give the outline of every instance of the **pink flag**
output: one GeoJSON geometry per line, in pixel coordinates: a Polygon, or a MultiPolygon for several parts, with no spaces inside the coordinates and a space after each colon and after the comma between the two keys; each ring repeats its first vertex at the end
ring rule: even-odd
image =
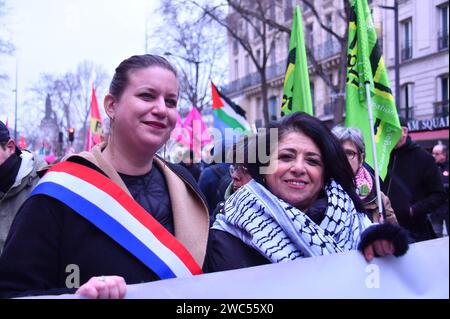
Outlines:
{"type": "Polygon", "coordinates": [[[98,102],[96,97],[95,90],[94,86],[92,86],[91,110],[90,117],[90,124],[88,128],[87,133],[86,150],[89,151],[95,145],[101,142],[102,132],[103,121],[99,109],[98,102]]]}
{"type": "Polygon", "coordinates": [[[184,122],[184,127],[189,130],[191,139],[190,149],[193,149],[195,143],[200,143],[200,147],[206,144],[211,143],[211,138],[207,132],[205,132],[207,128],[200,113],[198,111],[196,107],[192,107],[191,111],[186,118],[184,122]]]}
{"type": "Polygon", "coordinates": [[[179,114],[177,114],[177,122],[175,127],[171,134],[171,138],[175,140],[179,143],[181,144],[189,147],[191,143],[189,133],[189,131],[185,128],[183,123],[179,114]]]}

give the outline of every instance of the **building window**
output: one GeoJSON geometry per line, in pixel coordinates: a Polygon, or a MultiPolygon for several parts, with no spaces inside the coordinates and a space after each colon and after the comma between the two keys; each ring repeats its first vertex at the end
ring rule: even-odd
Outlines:
{"type": "Polygon", "coordinates": [[[277,56],[276,51],[276,41],[277,40],[273,39],[273,47],[271,49],[270,54],[271,64],[269,65],[274,66],[276,65],[276,60],[277,56]]]}
{"type": "Polygon", "coordinates": [[[250,63],[249,56],[247,53],[245,56],[245,66],[244,64],[245,71],[245,75],[248,75],[250,72],[250,63]]]}
{"type": "Polygon", "coordinates": [[[255,30],[254,37],[255,39],[259,39],[258,38],[262,33],[261,29],[262,25],[261,20],[259,18],[255,18],[254,22],[254,26],[255,30]]]}
{"type": "Polygon", "coordinates": [[[293,7],[292,0],[286,0],[286,2],[284,12],[284,16],[285,20],[291,20],[293,18],[293,14],[294,10],[293,7]]]}
{"type": "Polygon", "coordinates": [[[262,100],[261,97],[257,97],[256,100],[256,110],[255,119],[256,117],[255,124],[256,128],[259,128],[264,126],[264,122],[262,116],[262,108],[261,104],[262,100]]]}
{"type": "Polygon", "coordinates": [[[448,104],[449,90],[449,86],[448,75],[444,75],[446,76],[441,76],[441,99],[442,101],[446,101],[448,104]]]}
{"type": "Polygon", "coordinates": [[[247,22],[244,23],[245,27],[244,34],[244,38],[247,42],[249,38],[249,23],[247,22]]]}
{"type": "MultiPolygon", "coordinates": [[[[326,24],[326,25],[329,29],[333,30],[333,26],[332,15],[331,13],[329,14],[327,14],[325,18],[326,24]]],[[[330,32],[326,32],[326,40],[327,42],[331,42],[331,36],[332,36],[330,32]]]]}
{"type": "Polygon", "coordinates": [[[236,81],[239,77],[239,62],[237,58],[234,62],[234,71],[235,79],[236,81]]]}
{"type": "Polygon", "coordinates": [[[262,50],[258,49],[256,51],[256,58],[258,65],[261,65],[261,51],[262,50]]]}
{"type": "Polygon", "coordinates": [[[439,76],[438,83],[438,100],[435,104],[434,112],[434,116],[439,117],[443,117],[448,116],[449,112],[449,87],[448,74],[447,74],[440,77],[439,76]]]}
{"type": "Polygon", "coordinates": [[[314,82],[310,82],[310,87],[311,99],[313,111],[313,114],[316,114],[315,107],[315,89],[314,82]]]}
{"type": "Polygon", "coordinates": [[[439,20],[440,27],[439,25],[438,44],[438,48],[439,50],[448,49],[448,39],[449,35],[448,24],[448,16],[449,10],[448,3],[446,3],[438,8],[439,10],[439,20]]]}
{"type": "Polygon", "coordinates": [[[272,121],[277,119],[277,100],[276,96],[271,96],[269,99],[269,120],[271,120],[272,121]]]}
{"type": "Polygon", "coordinates": [[[306,41],[306,46],[312,49],[313,51],[314,47],[313,28],[313,23],[311,23],[306,25],[306,38],[305,36],[307,43],[306,41]]]}
{"type": "Polygon", "coordinates": [[[236,55],[238,54],[239,49],[239,45],[237,40],[234,40],[233,43],[233,54],[236,55]]]}
{"type": "Polygon", "coordinates": [[[402,42],[402,48],[401,53],[402,61],[408,60],[412,58],[412,19],[409,19],[402,22],[401,23],[401,27],[403,35],[402,42]]]}
{"type": "MultiPolygon", "coordinates": [[[[271,5],[269,9],[270,10],[269,12],[269,16],[270,20],[274,21],[275,23],[276,19],[276,7],[275,5],[271,5]]],[[[272,30],[273,28],[269,23],[269,30],[272,30]]]]}
{"type": "Polygon", "coordinates": [[[401,88],[401,94],[399,115],[407,119],[408,120],[414,118],[414,103],[413,92],[414,84],[412,83],[405,83],[401,88]]]}
{"type": "MultiPolygon", "coordinates": [[[[302,12],[307,12],[311,10],[310,6],[308,6],[305,2],[301,1],[302,8],[302,12]]],[[[310,0],[311,5],[314,6],[314,1],[312,0],[310,0]]]]}

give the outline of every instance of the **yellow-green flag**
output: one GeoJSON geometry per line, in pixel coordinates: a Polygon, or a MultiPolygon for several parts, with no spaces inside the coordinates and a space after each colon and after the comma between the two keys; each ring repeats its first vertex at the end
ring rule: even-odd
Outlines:
{"type": "Polygon", "coordinates": [[[284,93],[282,102],[281,115],[283,116],[292,112],[301,111],[313,115],[313,110],[311,98],[310,86],[307,62],[301,11],[299,6],[296,6],[291,33],[289,49],[288,63],[284,83],[284,93]]]}
{"type": "Polygon", "coordinates": [[[351,0],[351,8],[348,39],[347,73],[346,94],[346,127],[358,127],[363,132],[366,148],[366,160],[369,165],[374,166],[370,128],[365,87],[366,82],[370,84],[370,88],[373,111],[375,139],[379,176],[384,179],[386,175],[391,151],[395,146],[401,135],[401,129],[396,108],[383,58],[380,51],[374,26],[370,13],[369,7],[366,0],[351,0]]]}

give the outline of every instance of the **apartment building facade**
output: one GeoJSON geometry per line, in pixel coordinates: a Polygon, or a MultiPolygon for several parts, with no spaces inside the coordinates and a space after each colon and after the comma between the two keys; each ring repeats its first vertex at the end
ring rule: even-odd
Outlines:
{"type": "MultiPolygon", "coordinates": [[[[225,88],[225,93],[246,110],[249,122],[257,127],[264,124],[263,116],[260,77],[247,52],[240,47],[237,41],[229,36],[229,83],[225,88]]],[[[335,84],[338,79],[337,71],[340,64],[339,54],[341,50],[338,42],[327,32],[320,27],[311,9],[300,1],[290,0],[273,0],[273,12],[270,16],[275,17],[277,22],[291,28],[294,9],[297,4],[302,5],[305,39],[306,45],[314,52],[314,56],[326,71],[327,75],[335,84]]],[[[283,85],[287,62],[290,35],[285,32],[278,32],[274,27],[268,31],[269,42],[275,37],[275,42],[270,54],[266,70],[268,85],[269,120],[278,118],[280,114],[281,101],[283,93],[283,85]]],[[[332,120],[332,110],[333,94],[322,79],[310,67],[310,83],[315,115],[324,120],[332,120]]],[[[336,16],[343,10],[343,1],[323,0],[316,0],[312,2],[320,9],[319,14],[326,25],[332,28],[337,32],[343,34],[347,25],[336,16]]],[[[252,44],[254,53],[259,57],[262,53],[262,45],[256,36],[252,44]]],[[[243,28],[247,28],[244,21],[243,28]]],[[[250,31],[249,36],[253,37],[250,31]]]]}
{"type": "MultiPolygon", "coordinates": [[[[449,11],[448,0],[397,0],[398,12],[400,101],[399,114],[409,119],[408,125],[413,138],[429,148],[437,141],[440,140],[448,145],[448,130],[449,126],[448,117],[448,85],[449,63],[448,38],[449,33],[448,26],[448,17],[449,11]]],[[[383,39],[383,52],[392,86],[395,82],[395,27],[394,12],[390,10],[380,10],[383,39]]],[[[395,0],[382,0],[377,2],[387,6],[393,7],[395,0]]]]}
{"type": "MultiPolygon", "coordinates": [[[[420,140],[446,139],[448,143],[448,0],[397,0],[399,17],[400,75],[400,100],[399,113],[408,116],[413,136],[420,140]],[[435,133],[418,133],[430,130],[435,133]]],[[[341,64],[340,53],[343,48],[333,36],[321,27],[313,11],[299,0],[272,0],[273,6],[271,15],[279,23],[291,28],[294,6],[301,5],[306,46],[314,53],[315,58],[331,81],[336,85],[339,80],[338,70],[341,64]]],[[[264,124],[263,116],[260,77],[246,51],[230,35],[228,43],[229,67],[230,82],[225,88],[225,93],[246,110],[249,122],[256,127],[264,124]]],[[[266,71],[268,90],[269,119],[277,119],[280,115],[281,100],[283,93],[283,85],[288,53],[289,35],[284,32],[277,32],[272,28],[268,33],[268,37],[275,37],[275,43],[268,60],[266,71]]],[[[394,11],[382,8],[382,6],[394,7],[394,0],[373,0],[368,2],[372,9],[373,18],[379,37],[393,90],[395,93],[395,18],[394,11]]],[[[311,90],[315,115],[332,126],[336,95],[310,63],[309,69],[311,90]]],[[[343,13],[344,0],[315,0],[310,2],[314,4],[322,23],[340,35],[344,34],[347,23],[342,17],[343,13]]],[[[261,55],[261,42],[256,36],[251,48],[257,56],[261,55]]],[[[241,28],[248,29],[246,22],[242,20],[241,28]]],[[[252,37],[251,31],[247,36],[252,37]]]]}

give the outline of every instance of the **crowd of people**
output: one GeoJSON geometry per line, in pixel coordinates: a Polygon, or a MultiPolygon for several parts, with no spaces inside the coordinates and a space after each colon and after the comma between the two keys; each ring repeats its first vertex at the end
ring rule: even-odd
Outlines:
{"type": "Polygon", "coordinates": [[[204,169],[191,162],[194,153],[187,151],[182,165],[173,164],[158,156],[157,152],[168,140],[177,120],[177,104],[180,92],[177,71],[164,57],[148,54],[127,58],[116,69],[103,105],[110,122],[109,138],[89,151],[68,156],[56,164],[42,167],[28,151],[18,149],[4,124],[0,122],[0,298],[71,293],[88,298],[124,298],[128,284],[132,284],[286,261],[359,249],[367,261],[389,255],[401,256],[407,252],[410,243],[442,236],[444,222],[448,231],[448,164],[445,145],[436,145],[432,155],[410,140],[406,124],[402,119],[403,136],[392,153],[387,177],[382,183],[382,208],[378,204],[373,171],[365,162],[365,147],[361,132],[354,128],[335,127],[332,131],[318,119],[304,113],[293,113],[269,125],[279,133],[274,141],[268,131],[245,137],[227,148],[214,148],[215,161],[204,169]],[[250,155],[259,153],[263,145],[267,147],[268,162],[250,155]],[[79,270],[77,281],[68,279],[73,265],[79,270]],[[416,169],[411,171],[411,162],[416,169]]]}

